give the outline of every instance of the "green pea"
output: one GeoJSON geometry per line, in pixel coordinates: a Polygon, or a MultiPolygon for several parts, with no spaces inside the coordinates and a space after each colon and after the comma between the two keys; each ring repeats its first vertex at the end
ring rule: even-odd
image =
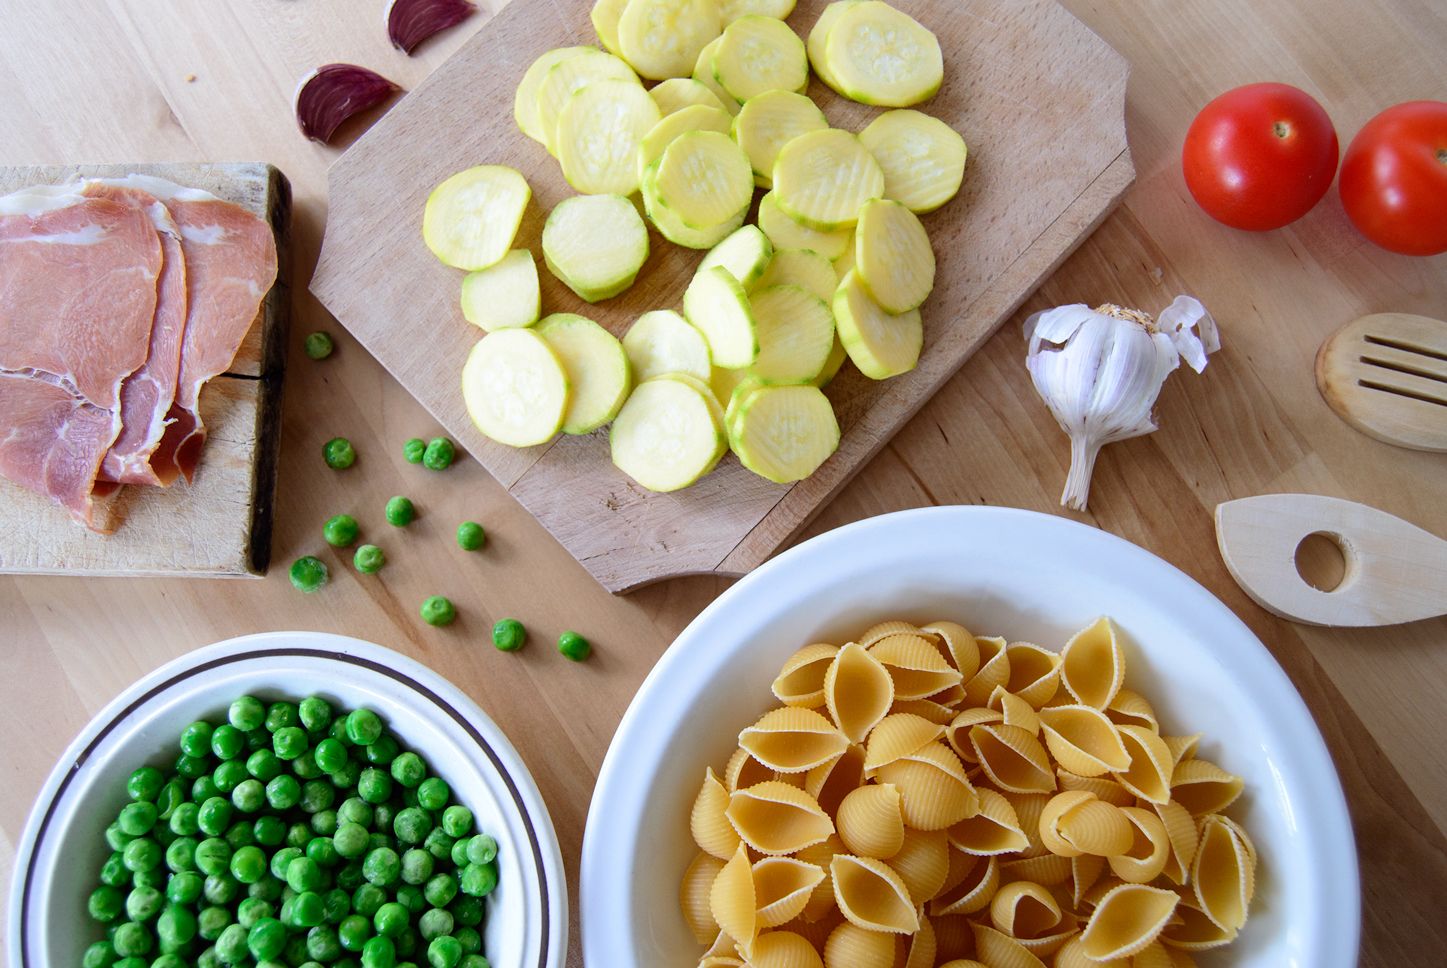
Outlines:
{"type": "Polygon", "coordinates": [[[312,928],[306,935],[306,944],[308,956],[318,962],[332,962],[341,956],[342,949],[335,930],[332,926],[324,924],[312,928]]]}
{"type": "Polygon", "coordinates": [[[370,827],[374,822],[375,807],[358,797],[354,796],[346,799],[338,808],[338,818],[340,822],[357,824],[363,827],[370,827]]]}
{"type": "Polygon", "coordinates": [[[393,759],[390,765],[390,771],[393,778],[405,789],[415,789],[426,776],[426,768],[421,758],[415,753],[409,751],[402,753],[393,759]]]}
{"type": "Polygon", "coordinates": [[[518,651],[524,644],[526,640],[526,630],[518,620],[506,618],[496,622],[492,633],[493,643],[498,650],[506,652],[518,651]]]}
{"type": "Polygon", "coordinates": [[[354,567],[361,574],[373,574],[380,570],[386,563],[385,552],[378,546],[373,544],[364,544],[357,548],[353,558],[354,567]]]}
{"type": "Polygon", "coordinates": [[[240,848],[230,857],[229,872],[239,883],[251,885],[261,880],[266,870],[266,858],[264,852],[258,847],[253,845],[240,848]]]}
{"type": "Polygon", "coordinates": [[[249,775],[263,783],[268,782],[283,771],[283,767],[271,749],[261,748],[253,752],[246,760],[246,767],[249,775]]]}
{"type": "Polygon", "coordinates": [[[289,862],[286,868],[285,879],[288,886],[298,893],[316,890],[322,884],[322,873],[320,867],[311,858],[304,856],[299,856],[289,862]]]}
{"type": "Polygon", "coordinates": [[[166,897],[172,903],[182,905],[192,905],[201,897],[204,881],[203,876],[193,870],[177,871],[169,878],[166,888],[166,897]]]}
{"type": "Polygon", "coordinates": [[[334,846],[338,854],[345,858],[353,858],[362,856],[367,848],[369,835],[365,827],[359,823],[341,823],[333,837],[334,846]]]}
{"type": "Polygon", "coordinates": [[[446,907],[457,895],[458,887],[455,878],[446,873],[438,873],[429,879],[424,886],[424,896],[428,904],[439,908],[446,907]]]}
{"type": "Polygon", "coordinates": [[[435,866],[433,856],[422,848],[413,847],[405,851],[401,858],[401,878],[404,883],[416,886],[424,884],[432,875],[435,866]]]}
{"type": "Polygon", "coordinates": [[[202,757],[211,752],[211,739],[213,732],[213,727],[205,721],[198,721],[191,724],[182,732],[179,742],[182,752],[192,756],[202,757]]]}
{"type": "Polygon", "coordinates": [[[115,920],[120,914],[124,906],[124,895],[114,887],[103,885],[92,892],[88,899],[87,909],[92,919],[104,923],[115,920]]]}
{"type": "Polygon", "coordinates": [[[347,951],[360,952],[367,939],[372,936],[372,926],[368,917],[357,914],[352,914],[343,919],[338,926],[338,936],[341,947],[347,951]]]}
{"type": "Polygon", "coordinates": [[[305,855],[321,868],[333,868],[340,860],[340,856],[336,850],[332,839],[328,836],[320,836],[309,839],[304,848],[305,855]]]}
{"type": "Polygon", "coordinates": [[[329,808],[334,803],[336,787],[331,783],[324,780],[311,780],[302,785],[300,799],[298,805],[303,812],[312,814],[329,808]]]}
{"type": "Polygon", "coordinates": [[[231,761],[241,754],[244,744],[244,737],[241,731],[231,724],[227,723],[217,727],[211,733],[211,753],[222,761],[231,761]]]}
{"type": "Polygon", "coordinates": [[[421,843],[432,828],[432,822],[428,814],[419,807],[408,807],[398,812],[394,818],[393,829],[399,842],[410,845],[421,843]]]}
{"type": "MultiPolygon", "coordinates": [[[[221,905],[230,903],[239,892],[239,885],[226,869],[229,862],[229,845],[227,845],[228,852],[224,860],[220,865],[222,869],[213,874],[208,874],[204,883],[203,894],[206,900],[213,905],[221,905]]],[[[200,848],[198,844],[198,858],[200,848]]],[[[220,841],[224,845],[226,841],[220,841]]]]}
{"type": "Polygon", "coordinates": [[[295,727],[299,725],[300,721],[297,705],[284,701],[277,701],[268,706],[264,726],[268,731],[273,733],[280,729],[287,727],[295,727]]]}
{"type": "Polygon", "coordinates": [[[82,968],[109,968],[116,959],[114,949],[109,940],[102,940],[93,943],[87,948],[82,957],[82,968]]]}
{"type": "Polygon", "coordinates": [[[462,960],[459,964],[459,968],[492,968],[490,961],[481,955],[476,953],[469,953],[464,955],[462,960]]]}
{"type": "Polygon", "coordinates": [[[242,782],[234,789],[231,796],[233,805],[239,810],[245,813],[253,813],[259,811],[265,802],[265,788],[260,780],[253,778],[242,782]]]}
{"type": "Polygon", "coordinates": [[[157,916],[165,906],[164,896],[161,891],[149,886],[139,886],[132,889],[126,897],[125,906],[126,915],[133,921],[142,922],[148,921],[157,916]]]}
{"type": "Polygon", "coordinates": [[[247,947],[256,960],[261,961],[274,958],[281,954],[287,939],[285,928],[280,921],[268,917],[257,921],[251,928],[247,936],[247,947]]]}
{"type": "Polygon", "coordinates": [[[339,789],[345,789],[355,787],[359,777],[361,766],[356,761],[350,759],[339,769],[331,773],[330,778],[335,787],[339,789]]]}
{"type": "Polygon", "coordinates": [[[111,853],[107,859],[102,865],[99,875],[99,879],[103,885],[118,887],[128,882],[131,877],[131,873],[125,866],[122,853],[118,851],[111,853]]]}
{"type": "Polygon", "coordinates": [[[154,940],[150,931],[145,925],[134,922],[128,922],[118,926],[111,939],[115,952],[123,958],[138,957],[150,953],[154,940]]]}
{"type": "Polygon", "coordinates": [[[165,952],[150,963],[149,968],[188,968],[187,962],[179,955],[173,952],[165,952]]]}
{"type": "Polygon", "coordinates": [[[326,923],[332,925],[338,924],[351,912],[351,900],[347,891],[340,886],[327,892],[323,897],[324,915],[326,923]]]}
{"type": "Polygon", "coordinates": [[[121,830],[129,836],[137,837],[142,836],[149,832],[155,824],[157,816],[157,809],[153,803],[146,801],[137,801],[126,805],[121,811],[118,820],[121,830]]]}
{"type": "Polygon", "coordinates": [[[340,514],[328,519],[323,528],[323,536],[326,543],[334,547],[348,547],[356,541],[359,533],[359,526],[355,518],[347,514],[340,514]]]}
{"type": "Polygon", "coordinates": [[[107,844],[112,850],[120,851],[136,838],[124,833],[117,822],[113,822],[106,828],[104,836],[107,844]]]}
{"type": "Polygon", "coordinates": [[[218,764],[211,777],[219,795],[228,796],[239,782],[247,778],[250,774],[246,767],[246,760],[238,759],[229,759],[218,764]]]}
{"type": "Polygon", "coordinates": [[[443,827],[437,826],[425,839],[422,846],[436,861],[445,861],[449,859],[451,850],[457,839],[443,831],[443,827]]]}
{"type": "Polygon", "coordinates": [[[416,464],[422,463],[425,455],[426,446],[426,442],[419,438],[411,438],[406,441],[403,446],[403,452],[405,460],[409,463],[416,464]]]}
{"type": "Polygon", "coordinates": [[[334,350],[334,342],[331,336],[323,331],[316,331],[307,335],[304,341],[304,352],[311,360],[321,360],[330,356],[334,350]]]}
{"type": "Polygon", "coordinates": [[[159,865],[151,869],[135,871],[132,875],[131,882],[131,887],[153,887],[159,889],[164,887],[169,875],[166,869],[159,865]]]}
{"type": "Polygon", "coordinates": [[[333,469],[348,469],[356,462],[357,454],[352,444],[347,438],[337,437],[329,440],[324,444],[323,455],[327,466],[333,469]]]}
{"type": "Polygon", "coordinates": [[[158,820],[168,820],[179,806],[186,802],[185,791],[181,779],[177,777],[165,783],[160,790],[155,800],[158,811],[158,820]]]}
{"type": "MultiPolygon", "coordinates": [[[[279,816],[264,814],[256,819],[253,825],[253,832],[256,844],[262,847],[277,847],[284,841],[288,833],[288,826],[279,816]]],[[[283,779],[282,776],[271,782],[283,779]]]]}
{"type": "Polygon", "coordinates": [[[346,718],[346,730],[348,738],[353,744],[360,746],[366,746],[376,742],[381,735],[383,727],[379,716],[374,712],[365,708],[354,709],[346,718]]]}
{"type": "Polygon", "coordinates": [[[404,883],[396,889],[396,901],[406,907],[413,915],[419,915],[427,909],[427,904],[421,889],[416,885],[404,883]]]}
{"type": "Polygon", "coordinates": [[[386,894],[379,886],[365,882],[356,887],[352,899],[352,907],[354,911],[364,917],[371,918],[386,900],[386,894]]]}
{"type": "Polygon", "coordinates": [[[304,855],[304,850],[294,847],[287,847],[273,853],[268,864],[268,870],[274,878],[285,880],[287,869],[292,860],[304,855]]]}
{"type": "Polygon", "coordinates": [[[462,958],[463,953],[460,945],[455,938],[445,935],[433,939],[428,945],[427,954],[427,960],[431,968],[456,968],[462,958]]]}
{"type": "Polygon", "coordinates": [[[175,770],[183,777],[193,780],[212,769],[208,757],[195,757],[188,754],[182,754],[176,759],[175,770]]]}
{"type": "Polygon", "coordinates": [[[461,894],[449,905],[449,910],[453,913],[457,923],[467,926],[474,927],[482,923],[485,913],[484,902],[479,898],[461,894]]]}
{"type": "Polygon", "coordinates": [[[286,774],[276,776],[266,784],[265,791],[267,802],[274,810],[286,810],[296,805],[300,797],[300,785],[294,777],[286,774]]]}
{"type": "Polygon", "coordinates": [[[274,902],[280,900],[285,890],[284,882],[276,877],[266,874],[253,884],[249,885],[247,890],[248,896],[274,902]]]}
{"type": "Polygon", "coordinates": [[[459,804],[446,807],[442,815],[441,828],[446,834],[455,838],[464,836],[471,830],[474,820],[471,810],[465,806],[459,804]]]}
{"type": "Polygon", "coordinates": [[[138,769],[131,773],[127,781],[127,794],[133,801],[154,801],[160,792],[165,781],[161,771],[154,767],[146,766],[138,769]]]}
{"type": "Polygon", "coordinates": [[[450,858],[454,866],[460,869],[468,864],[467,851],[471,838],[467,837],[457,839],[451,850],[450,858]]]}
{"type": "Polygon", "coordinates": [[[179,873],[194,870],[195,864],[195,852],[197,841],[189,837],[179,837],[166,848],[165,855],[165,864],[170,871],[179,873]]]}
{"type": "Polygon", "coordinates": [[[320,837],[331,838],[336,831],[339,824],[337,812],[331,808],[314,813],[311,817],[310,826],[313,833],[320,837]]]}
{"type": "Polygon", "coordinates": [[[478,834],[468,842],[467,855],[469,864],[489,864],[496,858],[498,851],[497,841],[491,836],[487,834],[478,834]]]}
{"type": "Polygon", "coordinates": [[[244,733],[260,728],[264,722],[265,712],[265,707],[259,700],[251,696],[244,695],[233,701],[228,710],[228,721],[231,726],[244,733]]]}
{"type": "Polygon", "coordinates": [[[329,573],[326,564],[313,556],[304,556],[295,560],[290,568],[289,574],[291,582],[295,588],[304,593],[309,594],[315,592],[327,583],[329,573]]]}
{"type": "Polygon", "coordinates": [[[469,927],[458,927],[452,932],[452,936],[457,939],[464,952],[464,959],[469,955],[480,953],[482,948],[482,940],[478,931],[469,927]]]}
{"type": "Polygon", "coordinates": [[[447,437],[437,437],[428,442],[424,451],[423,464],[429,469],[438,471],[447,469],[453,462],[455,455],[455,446],[447,437]]]}
{"type": "Polygon", "coordinates": [[[400,752],[400,747],[397,741],[391,736],[384,733],[376,742],[367,746],[363,750],[363,758],[370,764],[380,766],[386,766],[392,763],[400,752]]]}
{"type": "Polygon", "coordinates": [[[363,875],[368,882],[379,887],[385,887],[396,883],[400,877],[400,861],[395,851],[387,847],[380,847],[369,851],[363,863],[363,875]]]}
{"type": "Polygon", "coordinates": [[[396,962],[396,947],[391,938],[380,936],[374,936],[367,941],[362,949],[361,962],[362,968],[395,968],[396,962]]]}
{"type": "Polygon", "coordinates": [[[452,602],[446,597],[433,595],[423,601],[420,610],[421,617],[427,624],[435,626],[445,626],[450,624],[456,619],[456,609],[452,602]]]}
{"type": "Polygon", "coordinates": [[[163,857],[162,851],[158,843],[148,838],[141,838],[128,843],[122,852],[123,861],[127,869],[133,872],[152,870],[161,864],[163,857]]]}
{"type": "Polygon", "coordinates": [[[309,748],[309,740],[305,730],[298,726],[285,726],[273,732],[273,750],[275,755],[279,760],[286,761],[294,760],[309,748]]]}
{"type": "Polygon", "coordinates": [[[409,924],[409,913],[405,907],[399,903],[393,901],[384,903],[378,908],[373,917],[374,929],[378,935],[394,938],[404,932],[409,924]]]}
{"type": "Polygon", "coordinates": [[[557,645],[558,651],[565,657],[575,662],[585,661],[591,655],[591,645],[588,640],[581,635],[571,630],[562,633],[559,637],[557,645]]]}
{"type": "Polygon", "coordinates": [[[248,897],[238,904],[236,914],[236,920],[239,925],[249,931],[261,918],[271,917],[275,910],[269,902],[261,899],[248,897]]]}
{"type": "Polygon", "coordinates": [[[429,942],[440,936],[451,935],[454,929],[454,920],[452,914],[444,910],[433,908],[422,915],[418,924],[418,930],[423,940],[429,942]]]}
{"type": "Polygon", "coordinates": [[[477,551],[484,547],[486,539],[484,527],[474,521],[465,521],[457,527],[456,540],[459,547],[466,551],[477,551]]]}
{"type": "Polygon", "coordinates": [[[347,754],[345,746],[339,741],[330,737],[319,741],[314,750],[314,758],[318,768],[329,774],[344,766],[347,761],[347,754]]]}
{"type": "Polygon", "coordinates": [[[324,903],[320,894],[313,891],[305,891],[296,895],[289,923],[295,927],[304,928],[309,928],[321,925],[325,916],[324,903]]]}
{"type": "Polygon", "coordinates": [[[405,527],[416,519],[416,510],[412,501],[407,497],[399,495],[390,498],[387,502],[385,508],[385,516],[389,524],[398,527],[405,527]]]}
{"type": "Polygon", "coordinates": [[[497,885],[498,877],[497,866],[493,863],[482,864],[473,862],[462,870],[459,881],[460,889],[462,893],[477,897],[484,897],[491,893],[497,885]]]}
{"type": "Polygon", "coordinates": [[[447,783],[439,777],[434,776],[423,781],[417,788],[418,803],[424,810],[439,811],[445,808],[450,798],[450,789],[447,783]]]}
{"type": "MultiPolygon", "coordinates": [[[[221,836],[232,822],[234,807],[230,801],[218,795],[210,798],[202,803],[196,817],[196,821],[199,831],[213,837],[221,836]]],[[[231,788],[234,793],[235,786],[231,788]]]]}
{"type": "Polygon", "coordinates": [[[219,906],[208,906],[200,911],[197,917],[198,929],[198,934],[203,940],[215,941],[232,922],[232,914],[224,908],[219,906]]]}
{"type": "MultiPolygon", "coordinates": [[[[375,806],[384,804],[387,799],[392,795],[393,784],[389,775],[378,768],[369,768],[362,771],[358,779],[357,788],[359,796],[375,806]]],[[[386,825],[379,815],[374,822],[385,829],[386,825]]]]}

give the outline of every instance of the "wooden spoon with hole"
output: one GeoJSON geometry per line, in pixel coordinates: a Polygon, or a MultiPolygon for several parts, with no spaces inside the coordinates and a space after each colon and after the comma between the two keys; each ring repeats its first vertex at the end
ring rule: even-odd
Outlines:
{"type": "Polygon", "coordinates": [[[1447,452],[1447,322],[1429,317],[1397,313],[1385,313],[1363,316],[1342,328],[1324,342],[1316,358],[1316,378],[1320,392],[1332,409],[1355,429],[1390,444],[1423,451],[1447,452]]]}

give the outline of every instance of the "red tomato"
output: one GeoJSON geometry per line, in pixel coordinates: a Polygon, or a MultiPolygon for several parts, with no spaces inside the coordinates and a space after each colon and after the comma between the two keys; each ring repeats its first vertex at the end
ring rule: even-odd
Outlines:
{"type": "Polygon", "coordinates": [[[1197,203],[1216,220],[1239,229],[1261,231],[1279,228],[1305,215],[1326,194],[1335,173],[1338,157],[1338,141],[1333,125],[1321,105],[1304,91],[1281,83],[1256,83],[1228,91],[1206,105],[1191,124],[1184,142],[1182,160],[1186,182],[1197,203]]]}
{"type": "Polygon", "coordinates": [[[1390,107],[1369,121],[1353,139],[1343,159],[1339,189],[1347,215],[1362,234],[1382,248],[1408,255],[1431,255],[1447,251],[1447,102],[1413,101],[1390,107]]]}

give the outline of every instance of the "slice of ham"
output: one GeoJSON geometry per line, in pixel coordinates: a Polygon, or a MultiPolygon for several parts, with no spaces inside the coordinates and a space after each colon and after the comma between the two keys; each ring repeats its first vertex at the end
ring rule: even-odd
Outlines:
{"type": "Polygon", "coordinates": [[[0,440],[0,475],[65,506],[75,518],[96,530],[111,530],[94,523],[92,494],[99,466],[116,435],[116,413],[89,403],[57,383],[35,374],[0,371],[0,410],[7,433],[0,440]]]}

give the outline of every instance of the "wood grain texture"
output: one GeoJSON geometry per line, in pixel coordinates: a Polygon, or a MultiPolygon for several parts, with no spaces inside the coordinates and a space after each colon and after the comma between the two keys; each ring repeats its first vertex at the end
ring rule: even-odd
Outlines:
{"type": "MultiPolygon", "coordinates": [[[[279,568],[260,582],[90,581],[0,575],[0,897],[6,897],[12,852],[37,789],[69,739],[108,701],[143,673],[206,642],[261,630],[318,628],[396,647],[457,683],[505,729],[536,777],[559,833],[574,899],[584,818],[598,768],[626,704],[672,638],[730,583],[715,574],[667,581],[625,596],[609,595],[490,474],[468,459],[441,475],[404,463],[401,441],[440,432],[437,422],[305,290],[326,220],[326,168],[340,154],[297,135],[289,102],[298,77],[333,59],[368,65],[411,90],[482,27],[497,0],[466,25],[427,42],[412,59],[391,49],[374,13],[350,0],[241,0],[199,8],[186,0],[11,0],[1,42],[0,165],[124,158],[143,160],[267,158],[293,179],[294,310],[274,547],[278,562],[313,553],[332,566],[332,584],[312,597],[296,594],[279,568]],[[359,576],[320,536],[322,522],[346,510],[391,560],[378,576],[359,576]],[[487,638],[492,622],[509,615],[527,623],[531,644],[512,656],[495,652],[487,638]],[[322,442],[344,433],[362,454],[352,470],[335,474],[320,462],[322,442]],[[431,593],[451,596],[461,615],[447,630],[423,625],[416,608],[431,593]],[[596,649],[588,664],[567,663],[550,646],[565,628],[586,633],[596,649]],[[416,500],[422,516],[404,532],[384,524],[383,503],[400,492],[416,500]],[[337,355],[319,364],[299,356],[302,336],[319,328],[337,336],[337,355]],[[486,552],[459,551],[451,533],[466,518],[487,525],[486,552]]],[[[1447,941],[1440,901],[1447,889],[1447,749],[1439,729],[1447,671],[1447,618],[1383,628],[1335,629],[1292,624],[1260,608],[1236,585],[1216,551],[1211,510],[1220,502],[1266,492],[1312,492],[1366,502],[1447,536],[1447,474],[1443,456],[1380,444],[1336,419],[1317,392],[1311,363],[1323,339],[1346,322],[1374,311],[1447,316],[1447,258],[1409,259],[1375,249],[1352,231],[1334,190],[1307,218],[1280,232],[1244,235],[1213,223],[1194,206],[1179,173],[1179,146],[1193,114],[1233,85],[1274,78],[1304,87],[1328,109],[1344,142],[1383,106],[1412,98],[1447,99],[1447,79],[1422,69],[1447,49],[1447,22],[1418,0],[1062,0],[1131,63],[1126,122],[1138,177],[1117,209],[825,507],[803,537],[888,510],[938,503],[997,504],[1057,513],[1069,445],[1027,379],[1020,327],[1026,313],[1064,303],[1113,301],[1156,312],[1181,291],[1200,297],[1221,322],[1225,345],[1202,376],[1182,372],[1169,380],[1158,404],[1159,432],[1104,449],[1084,519],[1167,558],[1221,598],[1268,646],[1307,701],[1336,761],[1357,827],[1364,902],[1363,968],[1437,964],[1447,941]]],[[[436,328],[414,320],[420,339],[436,328]]]]}
{"type": "Polygon", "coordinates": [[[277,240],[279,273],[228,372],[208,383],[200,396],[200,410],[209,435],[194,483],[181,480],[169,488],[125,487],[99,503],[98,512],[117,525],[114,534],[100,535],[77,525],[62,507],[17,485],[0,479],[0,572],[97,576],[171,575],[201,577],[259,577],[269,564],[277,459],[280,443],[280,402],[291,302],[287,240],[291,189],[278,169],[264,163],[202,164],[137,164],[22,166],[0,167],[0,194],[37,184],[55,184],[81,177],[119,177],[132,173],[152,175],[213,193],[269,221],[277,240]]]}
{"type": "Polygon", "coordinates": [[[1316,359],[1316,378],[1321,395],[1337,414],[1358,430],[1386,443],[1430,452],[1447,452],[1447,322],[1424,316],[1399,313],[1375,313],[1350,322],[1324,342],[1316,359]]]}
{"type": "MultiPolygon", "coordinates": [[[[513,92],[527,65],[547,48],[597,42],[584,3],[516,0],[343,156],[329,172],[331,211],[312,290],[341,321],[607,589],[618,591],[677,575],[715,571],[738,575],[759,564],[816,513],[1112,209],[1133,178],[1122,118],[1127,69],[1119,56],[1053,0],[1031,0],[1003,7],[981,0],[944,5],[917,0],[899,2],[939,35],[946,66],[944,87],[923,108],[962,132],[972,153],[960,197],[924,219],[937,255],[937,285],[923,309],[926,345],[917,370],[885,382],[870,381],[848,365],[827,390],[839,416],[842,438],[838,452],[809,480],[783,487],[758,478],[729,454],[704,484],[672,494],[650,494],[611,464],[606,431],[520,451],[483,438],[466,416],[458,383],[461,362],[479,335],[461,316],[456,295],[462,274],[439,264],[421,242],[420,224],[426,196],[445,176],[474,164],[507,164],[524,171],[535,193],[517,243],[535,249],[545,213],[573,192],[546,151],[519,132],[512,118],[513,92]],[[392,282],[383,288],[368,283],[384,271],[392,282]],[[448,123],[461,112],[470,119],[465,129],[448,123]],[[415,338],[424,324],[431,338],[415,338]]],[[[677,306],[701,254],[653,237],[651,254],[635,285],[620,297],[589,307],[544,272],[544,311],[581,311],[620,336],[643,311],[677,306]]],[[[809,91],[835,126],[858,131],[880,111],[841,98],[814,78],[809,91]]],[[[805,36],[826,0],[804,0],[788,21],[805,36]]]]}

